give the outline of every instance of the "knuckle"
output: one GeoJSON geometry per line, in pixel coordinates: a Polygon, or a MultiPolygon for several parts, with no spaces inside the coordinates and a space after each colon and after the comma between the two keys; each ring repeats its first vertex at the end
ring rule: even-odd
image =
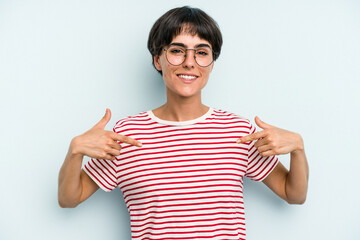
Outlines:
{"type": "Polygon", "coordinates": [[[112,147],[116,150],[121,150],[122,147],[118,144],[116,144],[112,147]]]}
{"type": "Polygon", "coordinates": [[[105,152],[101,152],[99,155],[99,157],[104,159],[105,157],[106,159],[107,154],[105,152]]]}
{"type": "Polygon", "coordinates": [[[103,149],[105,153],[109,153],[111,150],[112,149],[108,146],[105,146],[103,149]]]}

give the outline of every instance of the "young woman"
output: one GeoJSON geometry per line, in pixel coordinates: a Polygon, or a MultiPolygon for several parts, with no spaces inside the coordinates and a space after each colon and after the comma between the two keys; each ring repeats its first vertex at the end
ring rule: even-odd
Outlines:
{"type": "Polygon", "coordinates": [[[130,213],[132,239],[246,239],[243,196],[243,180],[245,176],[257,181],[262,181],[274,192],[289,203],[302,204],[306,198],[308,179],[308,167],[301,135],[275,127],[263,122],[256,116],[255,122],[263,131],[257,132],[248,120],[229,112],[211,108],[202,103],[201,94],[208,80],[216,59],[220,53],[222,42],[221,32],[213,19],[199,9],[187,7],[171,9],[156,21],[149,35],[148,47],[153,57],[153,63],[156,69],[163,77],[166,88],[167,100],[165,104],[156,109],[117,121],[113,132],[103,130],[111,117],[110,109],[106,110],[105,116],[91,129],[71,141],[68,153],[59,174],[59,204],[63,207],[75,207],[93,194],[99,187],[106,191],[119,187],[123,193],[126,204],[130,213]],[[291,157],[290,172],[279,162],[276,155],[289,153],[291,157]],[[81,170],[83,156],[88,156],[92,158],[81,170]]]}

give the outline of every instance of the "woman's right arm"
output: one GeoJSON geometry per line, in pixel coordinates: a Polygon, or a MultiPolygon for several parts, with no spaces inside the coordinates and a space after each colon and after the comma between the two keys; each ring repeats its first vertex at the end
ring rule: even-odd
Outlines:
{"type": "Polygon", "coordinates": [[[58,202],[61,207],[75,207],[89,197],[100,187],[96,184],[81,168],[84,155],[93,158],[111,160],[115,160],[115,156],[120,155],[121,146],[117,141],[131,144],[135,146],[141,147],[141,143],[131,138],[109,131],[103,130],[111,117],[111,113],[108,108],[105,115],[96,125],[86,132],[72,139],[68,152],[59,173],[58,194],[58,202]]]}
{"type": "Polygon", "coordinates": [[[83,157],[81,154],[77,154],[73,152],[72,144],[76,138],[74,138],[71,143],[67,154],[64,162],[60,170],[59,176],[58,197],[58,201],[60,206],[64,208],[68,208],[75,207],[89,197],[99,188],[97,184],[81,169],[83,157]]]}

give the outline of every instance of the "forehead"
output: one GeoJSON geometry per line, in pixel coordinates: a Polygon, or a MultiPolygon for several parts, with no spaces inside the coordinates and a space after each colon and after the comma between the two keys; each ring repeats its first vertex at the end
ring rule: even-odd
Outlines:
{"type": "Polygon", "coordinates": [[[201,38],[196,34],[194,35],[183,31],[178,35],[173,38],[170,44],[174,43],[178,43],[182,44],[187,48],[193,48],[196,46],[205,44],[210,46],[208,47],[212,47],[210,43],[206,40],[201,38]]]}

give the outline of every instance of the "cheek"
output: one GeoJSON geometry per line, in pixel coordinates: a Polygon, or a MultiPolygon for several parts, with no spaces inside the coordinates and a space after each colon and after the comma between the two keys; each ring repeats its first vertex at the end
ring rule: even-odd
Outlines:
{"type": "Polygon", "coordinates": [[[204,82],[207,83],[209,79],[210,75],[210,71],[204,71],[202,75],[204,79],[204,82]]]}
{"type": "Polygon", "coordinates": [[[173,74],[176,69],[175,67],[170,65],[166,63],[162,63],[162,71],[163,77],[165,81],[168,80],[172,80],[170,79],[174,76],[173,74]]]}

